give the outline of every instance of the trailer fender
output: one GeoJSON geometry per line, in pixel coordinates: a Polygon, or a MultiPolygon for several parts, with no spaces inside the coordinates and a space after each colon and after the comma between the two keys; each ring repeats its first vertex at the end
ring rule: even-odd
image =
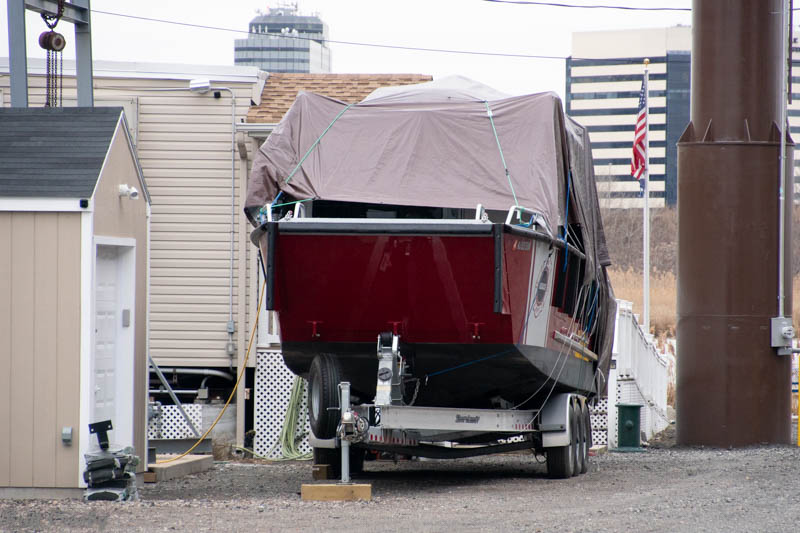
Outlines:
{"type": "Polygon", "coordinates": [[[571,434],[569,421],[569,411],[571,403],[576,395],[568,393],[563,393],[552,396],[541,410],[541,417],[540,430],[542,433],[542,444],[544,448],[566,446],[570,444],[571,440],[571,434]]]}

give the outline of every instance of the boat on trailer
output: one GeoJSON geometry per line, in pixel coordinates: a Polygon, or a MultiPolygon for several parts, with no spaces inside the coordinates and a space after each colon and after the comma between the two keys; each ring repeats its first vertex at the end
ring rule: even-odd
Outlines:
{"type": "Polygon", "coordinates": [[[564,115],[559,98],[551,93],[505,98],[485,86],[459,79],[377,91],[357,105],[303,92],[257,154],[249,180],[246,213],[256,227],[250,236],[260,253],[268,309],[277,311],[283,358],[291,372],[309,379],[309,413],[316,459],[338,464],[330,443],[352,442],[355,450],[371,448],[418,455],[447,456],[436,443],[484,444],[481,454],[508,449],[508,438],[519,434],[524,447],[547,452],[550,471],[559,478],[582,470],[574,454],[585,456],[591,441],[588,404],[604,392],[612,345],[615,302],[605,269],[610,265],[600,217],[587,130],[564,115]],[[348,405],[341,405],[341,382],[347,382],[348,405]],[[484,426],[490,412],[506,422],[484,426]]]}

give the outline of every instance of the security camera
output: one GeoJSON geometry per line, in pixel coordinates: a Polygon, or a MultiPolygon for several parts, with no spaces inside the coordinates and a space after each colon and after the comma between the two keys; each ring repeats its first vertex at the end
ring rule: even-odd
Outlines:
{"type": "Polygon", "coordinates": [[[137,189],[126,184],[121,184],[119,187],[119,197],[127,197],[133,200],[138,199],[139,193],[137,189]]]}

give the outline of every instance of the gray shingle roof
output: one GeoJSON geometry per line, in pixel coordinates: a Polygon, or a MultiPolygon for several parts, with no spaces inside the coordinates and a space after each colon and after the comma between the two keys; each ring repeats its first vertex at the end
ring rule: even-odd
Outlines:
{"type": "Polygon", "coordinates": [[[85,107],[63,108],[0,108],[0,197],[26,197],[91,198],[122,109],[118,107],[90,108],[85,107]]]}

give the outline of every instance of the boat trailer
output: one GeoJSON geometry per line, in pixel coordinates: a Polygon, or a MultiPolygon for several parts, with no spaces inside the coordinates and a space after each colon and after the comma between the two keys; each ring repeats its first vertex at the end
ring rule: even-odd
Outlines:
{"type": "MultiPolygon", "coordinates": [[[[312,432],[308,438],[315,449],[341,449],[341,483],[350,483],[352,450],[359,448],[427,458],[460,458],[523,450],[546,454],[548,473],[551,477],[566,478],[586,472],[588,468],[588,452],[591,445],[591,429],[587,397],[573,393],[554,393],[538,410],[427,407],[404,405],[402,391],[405,366],[398,348],[399,336],[383,333],[378,339],[378,365],[376,395],[373,404],[351,405],[350,382],[338,382],[339,406],[324,406],[329,411],[341,411],[335,438],[319,439],[312,432]],[[465,440],[480,441],[480,435],[491,435],[493,444],[453,444],[465,440]]],[[[331,462],[340,460],[335,454],[325,454],[331,462]]]]}

